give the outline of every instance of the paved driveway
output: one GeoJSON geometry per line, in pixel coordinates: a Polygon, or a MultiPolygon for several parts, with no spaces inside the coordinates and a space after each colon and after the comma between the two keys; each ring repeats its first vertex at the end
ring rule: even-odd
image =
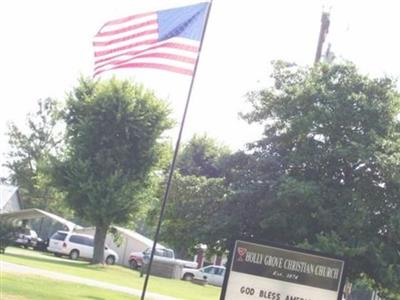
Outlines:
{"type": "MultiPolygon", "coordinates": [[[[10,263],[2,261],[0,261],[0,272],[15,273],[33,274],[50,278],[56,280],[58,280],[76,283],[120,292],[122,292],[140,297],[141,295],[141,290],[130,288],[95,280],[85,278],[81,277],[54,272],[20,265],[10,263]]],[[[169,297],[154,293],[146,292],[146,299],[165,300],[178,300],[177,298],[169,297]]]]}

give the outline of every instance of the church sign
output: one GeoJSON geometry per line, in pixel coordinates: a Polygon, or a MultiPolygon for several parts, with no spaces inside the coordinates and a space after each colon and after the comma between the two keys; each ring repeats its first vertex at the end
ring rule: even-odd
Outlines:
{"type": "Polygon", "coordinates": [[[248,299],[291,300],[340,300],[344,282],[343,277],[345,262],[342,258],[334,257],[316,252],[268,243],[256,243],[251,241],[237,240],[231,252],[220,300],[228,299],[243,300],[248,299]]]}

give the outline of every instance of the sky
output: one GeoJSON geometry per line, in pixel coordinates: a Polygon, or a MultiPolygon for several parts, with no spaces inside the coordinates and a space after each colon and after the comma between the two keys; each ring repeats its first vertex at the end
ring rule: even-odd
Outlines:
{"type": "MultiPolygon", "coordinates": [[[[249,109],[245,96],[247,92],[270,85],[271,61],[281,59],[303,65],[311,65],[314,59],[318,37],[322,9],[330,10],[331,22],[328,40],[336,57],[354,62],[362,72],[375,76],[387,75],[398,78],[400,71],[400,44],[397,37],[400,26],[398,15],[400,4],[398,0],[303,0],[250,0],[244,1],[214,0],[201,54],[183,137],[184,142],[195,134],[206,134],[229,146],[232,150],[243,149],[245,144],[260,138],[261,126],[249,125],[238,117],[238,113],[249,109]]],[[[0,165],[6,161],[7,143],[7,123],[13,122],[23,129],[27,113],[36,111],[38,99],[51,97],[63,102],[67,93],[75,86],[80,75],[91,76],[93,68],[93,56],[92,41],[95,34],[106,21],[143,12],[198,3],[193,0],[43,0],[0,1],[0,80],[1,84],[0,93],[1,104],[0,113],[0,165]]],[[[185,76],[161,71],[132,69],[108,73],[104,78],[114,75],[118,78],[127,78],[153,90],[160,97],[167,100],[173,110],[173,116],[179,125],[190,82],[185,76]]],[[[176,138],[177,129],[170,133],[172,139],[176,138]]],[[[4,168],[0,168],[0,176],[5,174],[4,168]]]]}

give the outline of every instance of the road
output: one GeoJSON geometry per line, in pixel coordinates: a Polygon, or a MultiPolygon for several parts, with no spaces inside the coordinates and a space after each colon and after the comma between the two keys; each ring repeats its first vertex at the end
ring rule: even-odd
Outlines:
{"type": "MultiPolygon", "coordinates": [[[[81,277],[50,271],[19,265],[6,262],[0,260],[0,273],[5,272],[9,273],[13,273],[32,274],[47,277],[51,279],[70,282],[101,288],[118,292],[121,292],[140,297],[141,295],[141,290],[130,288],[104,282],[81,277]]],[[[146,299],[163,300],[178,300],[180,299],[149,292],[146,292],[146,299]]]]}

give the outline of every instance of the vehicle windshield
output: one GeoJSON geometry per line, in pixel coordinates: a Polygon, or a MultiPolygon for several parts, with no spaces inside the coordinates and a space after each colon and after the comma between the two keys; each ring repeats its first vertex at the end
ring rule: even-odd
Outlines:
{"type": "Polygon", "coordinates": [[[158,255],[156,251],[156,253],[157,255],[170,258],[173,258],[174,256],[172,251],[167,249],[158,249],[159,254],[158,255]]]}
{"type": "Polygon", "coordinates": [[[50,238],[54,240],[64,241],[67,235],[66,233],[61,232],[57,232],[50,238]]]}
{"type": "Polygon", "coordinates": [[[30,235],[30,230],[27,228],[21,228],[18,230],[20,234],[29,235],[30,235]]]}
{"type": "MultiPolygon", "coordinates": [[[[170,258],[174,258],[174,252],[172,250],[168,249],[163,249],[157,248],[155,252],[155,256],[158,256],[170,258]]],[[[146,255],[150,255],[151,251],[151,248],[147,248],[143,253],[146,255]]]]}

